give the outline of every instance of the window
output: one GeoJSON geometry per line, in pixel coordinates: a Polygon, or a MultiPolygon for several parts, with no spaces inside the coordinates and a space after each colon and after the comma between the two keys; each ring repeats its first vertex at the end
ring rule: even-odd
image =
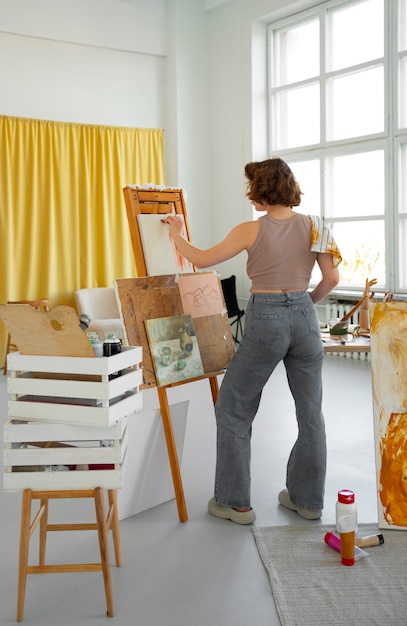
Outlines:
{"type": "Polygon", "coordinates": [[[268,49],[269,153],[279,155],[289,163],[304,193],[300,212],[321,215],[332,230],[345,259],[340,267],[341,279],[339,290],[345,292],[357,291],[364,286],[366,278],[378,278],[377,291],[407,293],[407,0],[330,0],[304,12],[269,25],[268,49]]]}

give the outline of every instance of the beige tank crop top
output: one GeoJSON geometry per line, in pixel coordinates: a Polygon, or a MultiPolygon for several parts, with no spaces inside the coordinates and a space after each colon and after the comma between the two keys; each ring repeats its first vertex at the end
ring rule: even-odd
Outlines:
{"type": "Polygon", "coordinates": [[[311,222],[308,216],[297,213],[288,219],[281,220],[265,215],[259,218],[259,231],[255,241],[248,251],[247,270],[248,275],[252,282],[252,291],[264,291],[281,290],[302,291],[308,289],[312,270],[317,256],[316,252],[311,251],[311,222]]]}

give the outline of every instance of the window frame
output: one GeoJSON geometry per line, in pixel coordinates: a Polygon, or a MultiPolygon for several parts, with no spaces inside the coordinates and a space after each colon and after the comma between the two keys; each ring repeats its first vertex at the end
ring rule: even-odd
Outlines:
{"type": "MultiPolygon", "coordinates": [[[[366,62],[330,71],[326,70],[327,51],[325,41],[327,30],[327,13],[332,9],[359,4],[361,0],[331,0],[321,2],[309,9],[269,22],[267,34],[267,86],[268,154],[278,154],[292,165],[295,173],[295,162],[320,159],[320,197],[321,215],[329,226],[341,221],[384,220],[384,240],[385,282],[376,292],[389,291],[401,296],[407,295],[407,270],[401,271],[401,264],[407,265],[407,252],[402,242],[402,224],[405,224],[405,239],[407,243],[407,185],[406,178],[407,156],[407,112],[404,119],[405,127],[401,127],[399,115],[407,106],[407,84],[401,89],[401,63],[404,58],[406,65],[404,79],[407,83],[407,19],[397,19],[400,11],[400,17],[406,17],[407,0],[383,0],[383,21],[384,37],[383,56],[366,62]],[[326,82],[332,78],[377,65],[382,64],[384,73],[383,96],[383,131],[349,139],[327,139],[325,123],[327,117],[326,82]],[[384,182],[385,188],[383,213],[377,215],[334,218],[326,216],[327,195],[325,179],[327,160],[334,156],[365,152],[373,149],[382,149],[384,158],[384,182]],[[292,88],[308,85],[316,81],[320,84],[320,138],[319,143],[293,147],[279,148],[273,142],[278,117],[275,113],[275,95],[292,88]],[[317,18],[321,26],[319,32],[320,74],[288,84],[275,83],[276,71],[276,36],[288,28],[294,28],[317,18]],[[401,206],[406,206],[404,211],[399,210],[401,206]],[[401,285],[403,277],[405,284],[401,285]]],[[[352,295],[361,291],[365,285],[359,285],[340,283],[335,290],[335,294],[352,295]]]]}

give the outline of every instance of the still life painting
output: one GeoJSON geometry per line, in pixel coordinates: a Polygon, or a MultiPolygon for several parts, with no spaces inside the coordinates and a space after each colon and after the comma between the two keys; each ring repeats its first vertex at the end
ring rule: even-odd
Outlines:
{"type": "Polygon", "coordinates": [[[145,320],[146,331],[154,367],[158,387],[202,376],[204,372],[201,356],[191,315],[178,315],[174,316],[145,320]]]}

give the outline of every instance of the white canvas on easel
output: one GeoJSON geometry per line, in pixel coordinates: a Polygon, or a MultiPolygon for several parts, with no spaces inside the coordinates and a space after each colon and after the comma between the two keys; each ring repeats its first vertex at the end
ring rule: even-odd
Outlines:
{"type": "MultiPolygon", "coordinates": [[[[155,276],[180,273],[193,271],[193,265],[178,252],[172,240],[169,235],[169,229],[167,225],[162,222],[164,216],[160,214],[147,214],[139,213],[137,217],[138,224],[143,247],[145,261],[148,275],[155,276]]],[[[179,216],[182,220],[184,216],[179,216]]]]}

